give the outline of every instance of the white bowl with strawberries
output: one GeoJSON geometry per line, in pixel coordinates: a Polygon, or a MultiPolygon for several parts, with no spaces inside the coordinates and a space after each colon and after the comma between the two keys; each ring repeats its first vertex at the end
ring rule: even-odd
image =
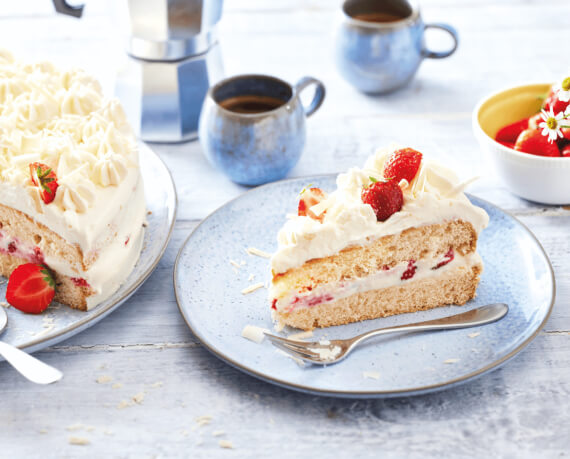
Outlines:
{"type": "Polygon", "coordinates": [[[474,110],[472,119],[474,133],[483,151],[493,165],[498,175],[512,192],[523,198],[544,204],[561,205],[570,203],[570,76],[558,84],[540,83],[517,86],[492,94],[481,101],[474,110]]]}

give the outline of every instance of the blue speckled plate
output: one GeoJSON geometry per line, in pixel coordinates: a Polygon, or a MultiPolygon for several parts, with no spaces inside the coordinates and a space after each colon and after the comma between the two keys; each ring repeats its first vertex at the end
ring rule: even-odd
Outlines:
{"type": "MultiPolygon", "coordinates": [[[[108,299],[91,310],[86,312],[74,310],[56,303],[51,306],[41,315],[28,315],[12,308],[7,309],[9,319],[7,330],[0,336],[0,340],[25,349],[30,353],[60,342],[94,325],[121,305],[137,290],[153,271],[163,254],[170,238],[176,215],[176,196],[175,187],[167,167],[149,147],[139,143],[141,171],[145,187],[145,196],[147,210],[151,212],[147,217],[148,226],[145,231],[143,247],[140,257],[133,271],[122,286],[108,299]]],[[[5,300],[6,280],[0,276],[0,298],[5,300]]]]}
{"type": "Polygon", "coordinates": [[[331,191],[334,187],[334,176],[322,176],[282,181],[256,188],[223,206],[203,221],[191,234],[179,252],[174,274],[175,291],[181,312],[191,330],[209,350],[232,366],[271,383],[305,392],[344,397],[383,397],[425,393],[467,381],[499,366],[517,353],[533,339],[546,322],[554,302],[555,286],[551,265],[540,244],[529,230],[514,218],[492,205],[474,197],[469,198],[489,213],[490,225],[480,236],[479,251],[486,265],[476,299],[461,308],[449,307],[317,330],[314,337],[345,338],[376,328],[437,318],[489,303],[504,302],[511,306],[508,315],[499,322],[481,327],[462,330],[391,336],[370,340],[342,362],[327,367],[313,366],[301,367],[278,351],[266,340],[258,345],[241,337],[242,328],[248,324],[273,329],[266,288],[242,296],[241,291],[250,284],[269,281],[269,260],[247,254],[245,249],[252,246],[268,252],[276,250],[276,235],[287,214],[296,208],[299,191],[309,182],[331,191]],[[365,378],[362,372],[372,372],[378,379],[365,378]],[[229,263],[231,259],[240,265],[239,269],[229,263]],[[450,359],[459,359],[454,363],[444,363],[450,359]]]}

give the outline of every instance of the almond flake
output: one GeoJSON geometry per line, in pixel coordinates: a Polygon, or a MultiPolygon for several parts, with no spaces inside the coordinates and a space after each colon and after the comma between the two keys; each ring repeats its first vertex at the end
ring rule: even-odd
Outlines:
{"type": "Polygon", "coordinates": [[[271,258],[272,254],[266,252],[253,247],[250,247],[246,249],[246,251],[248,254],[257,256],[265,258],[271,258]]]}
{"type": "Polygon", "coordinates": [[[451,358],[446,360],[442,363],[449,364],[451,364],[456,363],[460,361],[460,359],[456,358],[451,358]]]}
{"type": "Polygon", "coordinates": [[[69,439],[69,443],[70,445],[74,445],[85,446],[90,444],[90,442],[88,439],[80,437],[70,437],[69,439]]]}
{"type": "Polygon", "coordinates": [[[246,325],[242,331],[242,337],[247,339],[258,344],[262,343],[265,337],[264,332],[268,332],[268,330],[263,328],[251,325],[246,325]]]}
{"type": "Polygon", "coordinates": [[[232,449],[234,448],[232,442],[231,442],[227,440],[220,440],[219,442],[219,446],[222,448],[228,449],[232,449]]]}
{"type": "Polygon", "coordinates": [[[243,289],[241,292],[244,295],[251,293],[259,289],[264,287],[264,284],[262,283],[258,283],[251,285],[243,289]]]}
{"type": "Polygon", "coordinates": [[[145,397],[145,393],[144,392],[140,392],[138,393],[132,397],[132,400],[136,403],[141,405],[145,397]]]}
{"type": "Polygon", "coordinates": [[[474,338],[480,335],[480,332],[474,332],[469,334],[468,335],[469,338],[474,338]]]}

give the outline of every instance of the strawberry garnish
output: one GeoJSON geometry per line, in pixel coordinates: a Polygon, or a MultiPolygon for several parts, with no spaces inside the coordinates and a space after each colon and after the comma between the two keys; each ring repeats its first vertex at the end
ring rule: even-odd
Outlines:
{"type": "Polygon", "coordinates": [[[547,137],[542,135],[541,130],[527,129],[520,134],[516,141],[514,149],[518,151],[540,156],[555,157],[560,157],[560,152],[556,143],[550,143],[547,137]]]}
{"type": "Polygon", "coordinates": [[[33,314],[38,314],[44,311],[53,300],[55,292],[55,284],[52,273],[45,266],[31,263],[27,263],[19,266],[13,271],[9,279],[6,292],[6,299],[9,304],[23,312],[33,314]]]}
{"type": "Polygon", "coordinates": [[[405,148],[394,151],[390,157],[385,162],[383,175],[387,179],[395,179],[398,184],[403,178],[409,182],[413,180],[417,173],[421,163],[422,157],[421,153],[411,148],[405,148]]]}
{"type": "Polygon", "coordinates": [[[529,127],[529,119],[525,118],[514,123],[508,125],[502,128],[498,131],[496,135],[495,140],[501,143],[507,142],[514,143],[521,132],[529,127]]]}
{"type": "Polygon", "coordinates": [[[310,210],[311,207],[319,203],[326,198],[326,195],[320,188],[315,187],[311,188],[306,188],[302,190],[300,194],[300,198],[298,206],[298,216],[308,216],[316,220],[322,221],[326,212],[324,212],[318,216],[310,210]]]}
{"type": "Polygon", "coordinates": [[[558,91],[553,91],[552,88],[548,95],[543,104],[543,108],[548,112],[552,107],[552,110],[555,115],[559,113],[564,111],[570,104],[570,102],[565,102],[561,101],[558,97],[558,91]]]}
{"type": "Polygon", "coordinates": [[[403,203],[403,194],[397,180],[389,180],[385,182],[379,181],[373,181],[371,186],[363,189],[361,193],[362,202],[371,206],[375,213],[378,221],[385,221],[393,214],[401,210],[403,203]]]}
{"type": "Polygon", "coordinates": [[[43,201],[48,204],[54,200],[58,186],[57,177],[54,171],[48,166],[42,163],[34,162],[29,165],[32,183],[40,188],[40,195],[43,201]]]}

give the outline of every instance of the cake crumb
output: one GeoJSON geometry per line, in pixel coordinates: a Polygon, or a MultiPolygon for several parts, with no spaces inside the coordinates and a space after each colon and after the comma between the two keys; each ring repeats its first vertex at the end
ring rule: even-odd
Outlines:
{"type": "Polygon", "coordinates": [[[209,415],[204,415],[195,419],[196,425],[191,429],[194,430],[207,425],[212,421],[213,417],[209,415]]]}
{"type": "Polygon", "coordinates": [[[446,360],[442,363],[448,364],[451,364],[459,362],[461,360],[458,358],[451,358],[446,360]]]}
{"type": "Polygon", "coordinates": [[[468,335],[469,338],[474,338],[480,335],[480,332],[474,332],[469,334],[468,335]]]}
{"type": "Polygon", "coordinates": [[[70,445],[74,445],[85,446],[90,444],[90,442],[88,439],[81,437],[70,437],[69,439],[69,443],[70,445]]]}
{"type": "Polygon", "coordinates": [[[225,435],[225,431],[221,430],[217,430],[212,433],[212,436],[216,437],[225,435]]]}
{"type": "Polygon", "coordinates": [[[251,293],[259,289],[264,287],[264,284],[262,283],[258,283],[251,285],[243,289],[241,292],[244,295],[251,293]]]}
{"type": "Polygon", "coordinates": [[[254,247],[250,247],[246,249],[246,251],[248,254],[257,256],[265,258],[271,258],[272,256],[272,254],[266,252],[261,250],[254,247]]]}
{"type": "Polygon", "coordinates": [[[11,306],[6,302],[2,301],[1,303],[0,301],[0,305],[3,307],[8,308],[11,306]]]}
{"type": "Polygon", "coordinates": [[[254,274],[250,274],[248,278],[249,283],[250,282],[254,280],[255,279],[255,275],[254,274]]]}
{"type": "Polygon", "coordinates": [[[247,265],[246,264],[245,260],[241,260],[240,263],[241,266],[247,265]]]}
{"type": "Polygon", "coordinates": [[[113,436],[114,434],[114,432],[109,429],[105,429],[103,433],[108,436],[113,436]]]}
{"type": "Polygon", "coordinates": [[[124,400],[123,400],[117,405],[117,409],[123,409],[132,406],[132,403],[128,401],[124,400]]]}
{"type": "Polygon", "coordinates": [[[116,383],[111,386],[113,390],[114,389],[119,389],[123,387],[123,384],[121,383],[116,383]]]}
{"type": "Polygon", "coordinates": [[[285,327],[285,323],[282,322],[277,320],[274,325],[274,330],[277,332],[282,332],[285,327]]]}
{"type": "Polygon", "coordinates": [[[362,374],[363,378],[368,379],[373,379],[378,380],[380,377],[380,373],[375,371],[363,371],[362,374]]]}
{"type": "Polygon", "coordinates": [[[145,397],[145,393],[144,392],[140,392],[136,394],[132,397],[132,399],[133,401],[138,404],[142,404],[142,401],[143,403],[145,397]]]}
{"type": "Polygon", "coordinates": [[[79,423],[75,424],[73,424],[66,427],[66,430],[69,431],[73,431],[82,430],[84,427],[84,425],[79,423]]]}
{"type": "Polygon", "coordinates": [[[112,381],[112,379],[111,377],[107,375],[102,375],[104,376],[100,376],[96,379],[96,383],[100,384],[104,384],[108,383],[112,381]]]}
{"type": "Polygon", "coordinates": [[[232,442],[231,442],[227,440],[221,440],[219,441],[219,445],[221,448],[228,449],[232,449],[234,448],[232,442]]]}
{"type": "Polygon", "coordinates": [[[287,339],[300,341],[313,336],[313,332],[312,330],[308,330],[308,331],[301,332],[292,334],[287,336],[287,339]]]}
{"type": "Polygon", "coordinates": [[[47,434],[48,432],[48,430],[46,429],[40,429],[39,432],[41,434],[47,434]]]}
{"type": "Polygon", "coordinates": [[[154,388],[159,388],[163,386],[163,382],[162,381],[158,381],[154,383],[149,387],[154,388]]]}
{"type": "MultiPolygon", "coordinates": [[[[309,350],[314,352],[318,354],[319,358],[326,361],[331,361],[335,360],[337,356],[341,353],[341,348],[338,346],[334,346],[331,348],[309,348],[309,350]]],[[[322,345],[324,343],[318,342],[322,345]]]]}

